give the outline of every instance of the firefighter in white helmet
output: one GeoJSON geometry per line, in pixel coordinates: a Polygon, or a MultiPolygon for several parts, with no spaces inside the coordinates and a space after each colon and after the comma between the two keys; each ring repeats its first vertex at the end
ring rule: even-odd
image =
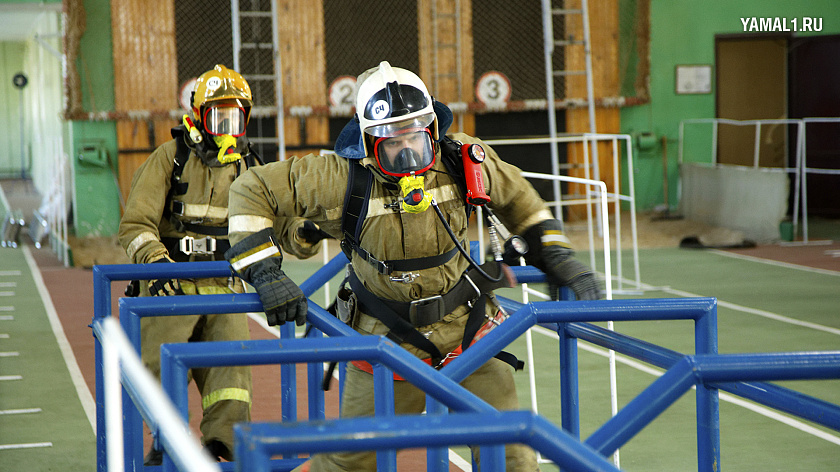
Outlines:
{"type": "MultiPolygon", "coordinates": [[[[230,197],[230,236],[233,247],[225,254],[237,274],[256,288],[271,323],[306,322],[307,303],[300,289],[282,270],[282,255],[272,223],[276,218],[305,217],[325,233],[342,239],[342,248],[351,260],[348,278],[336,301],[337,315],[361,334],[386,335],[434,367],[441,367],[492,328],[486,317],[503,321],[504,315],[491,290],[507,284],[497,260],[478,266],[464,249],[471,206],[485,203],[512,232],[523,235],[532,246],[525,259],[545,272],[554,283],[571,287],[579,299],[600,299],[600,286],[592,271],[572,257],[570,246],[545,204],[517,168],[502,161],[494,151],[475,138],[460,133],[444,136],[453,116],[447,106],[433,100],[419,76],[384,62],[362,74],[357,81],[356,118],[347,124],[336,141],[335,154],[323,156],[310,155],[252,169],[233,184],[230,197]],[[471,160],[470,173],[461,158],[467,154],[471,160]]],[[[499,354],[462,381],[463,386],[499,410],[519,409],[511,365],[520,365],[512,356],[499,354]]],[[[374,415],[372,368],[365,361],[348,364],[342,407],[343,417],[374,415]]],[[[374,452],[317,454],[298,469],[315,471],[376,470],[374,452]]],[[[405,381],[394,384],[396,414],[418,414],[425,409],[425,394],[405,381]]],[[[515,444],[506,446],[507,471],[538,471],[534,452],[526,446],[515,444]]]]}
{"type": "MultiPolygon", "coordinates": [[[[197,78],[191,102],[191,116],[184,114],[181,124],[172,129],[172,139],[156,149],[135,173],[125,211],[119,227],[119,241],[133,263],[151,263],[223,260],[224,251],[230,247],[228,239],[228,194],[231,183],[247,169],[263,162],[251,148],[245,134],[252,105],[250,86],[240,74],[222,65],[217,65],[197,78]]],[[[205,446],[214,456],[231,460],[233,448],[232,424],[250,420],[251,376],[250,367],[192,368],[191,374],[202,396],[203,417],[200,426],[205,446]]],[[[146,365],[157,377],[160,373],[160,344],[177,342],[250,339],[246,314],[148,317],[141,321],[142,356],[146,365]]],[[[132,281],[126,294],[134,296],[165,296],[185,294],[213,294],[242,292],[242,285],[238,277],[209,279],[132,281]]],[[[161,448],[155,444],[146,458],[147,465],[161,464],[161,448]]],[[[318,248],[295,246],[292,235],[286,243],[291,251],[305,255],[312,254],[318,248]]],[[[288,234],[295,221],[277,219],[277,234],[288,234]]]]}

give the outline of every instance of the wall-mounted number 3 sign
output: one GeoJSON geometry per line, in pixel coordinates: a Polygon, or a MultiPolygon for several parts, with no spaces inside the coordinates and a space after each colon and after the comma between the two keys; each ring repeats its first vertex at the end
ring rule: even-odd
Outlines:
{"type": "Polygon", "coordinates": [[[498,71],[490,71],[483,74],[477,81],[475,90],[476,98],[482,103],[487,106],[505,106],[509,100],[511,95],[511,85],[509,79],[502,73],[498,71]]]}

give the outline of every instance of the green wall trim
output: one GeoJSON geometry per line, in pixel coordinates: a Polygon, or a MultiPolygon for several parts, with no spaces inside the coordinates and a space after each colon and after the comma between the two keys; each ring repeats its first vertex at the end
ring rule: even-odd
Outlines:
{"type": "MultiPolygon", "coordinates": [[[[77,237],[102,236],[111,236],[117,233],[120,217],[120,198],[117,180],[117,142],[116,123],[112,121],[72,121],[70,150],[74,167],[75,183],[74,208],[74,228],[77,237]]],[[[83,109],[88,112],[113,111],[115,106],[113,48],[112,39],[110,0],[84,0],[86,19],[86,28],[81,39],[77,66],[80,76],[83,109]]]]}

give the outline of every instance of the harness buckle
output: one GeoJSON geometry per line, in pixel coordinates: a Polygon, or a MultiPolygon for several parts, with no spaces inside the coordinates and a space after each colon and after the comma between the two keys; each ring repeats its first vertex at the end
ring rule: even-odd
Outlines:
{"type": "Polygon", "coordinates": [[[190,236],[184,236],[179,242],[179,248],[184,254],[189,255],[195,254],[204,255],[210,255],[215,253],[216,247],[216,242],[215,238],[209,236],[204,238],[197,239],[190,236]]]}
{"type": "Polygon", "coordinates": [[[390,275],[393,270],[390,266],[383,262],[375,258],[372,254],[368,252],[367,255],[367,262],[375,267],[380,274],[385,275],[390,275]]]}
{"type": "Polygon", "coordinates": [[[171,208],[171,213],[174,215],[181,216],[183,217],[185,213],[186,207],[187,206],[183,203],[185,202],[177,201],[172,201],[171,208]]]}
{"type": "Polygon", "coordinates": [[[392,282],[411,283],[421,275],[416,273],[411,272],[407,272],[397,276],[390,276],[390,279],[392,282]]]}
{"type": "Polygon", "coordinates": [[[441,295],[434,296],[420,299],[410,302],[409,311],[409,319],[413,326],[417,327],[422,326],[426,326],[438,321],[446,315],[444,301],[441,295]]]}

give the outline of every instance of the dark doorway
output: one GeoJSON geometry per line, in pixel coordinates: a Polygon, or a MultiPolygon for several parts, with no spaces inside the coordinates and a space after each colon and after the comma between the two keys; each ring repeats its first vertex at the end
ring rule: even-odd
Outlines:
{"type": "MultiPolygon", "coordinates": [[[[840,64],[837,60],[840,55],[840,35],[824,36],[796,38],[791,40],[789,51],[789,113],[791,118],[826,117],[840,117],[840,64]]],[[[815,123],[807,123],[806,142],[808,168],[840,170],[840,123],[815,123]]],[[[840,175],[822,174],[811,173],[807,175],[807,188],[808,214],[836,218],[840,217],[840,175]]],[[[793,148],[789,154],[789,167],[795,166],[795,153],[793,148]]]]}

